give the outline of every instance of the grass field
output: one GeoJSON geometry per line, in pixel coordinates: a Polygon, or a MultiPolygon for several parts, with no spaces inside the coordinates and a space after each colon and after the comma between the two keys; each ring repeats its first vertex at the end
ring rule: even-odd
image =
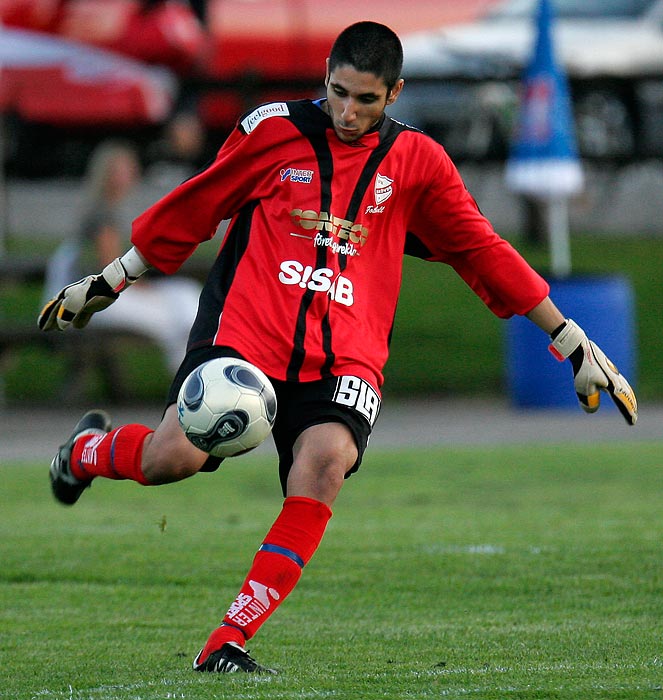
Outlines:
{"type": "Polygon", "coordinates": [[[612,700],[663,697],[663,534],[661,444],[470,448],[368,453],[361,471],[345,485],[322,546],[306,570],[298,588],[249,646],[255,658],[282,671],[275,677],[197,675],[190,670],[191,659],[232,600],[256,548],[279,509],[280,497],[269,456],[249,456],[227,463],[220,472],[156,490],[99,480],[73,510],[56,505],[49,494],[44,464],[3,464],[0,520],[0,698],[8,700],[163,700],[342,698],[362,700],[411,698],[552,699],[612,700]]]}

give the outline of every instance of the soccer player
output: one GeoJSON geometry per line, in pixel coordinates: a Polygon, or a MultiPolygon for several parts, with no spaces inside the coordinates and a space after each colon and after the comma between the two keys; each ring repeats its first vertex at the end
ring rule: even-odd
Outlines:
{"type": "Polygon", "coordinates": [[[149,267],[173,274],[201,242],[213,237],[221,220],[231,221],[202,293],[185,358],[172,383],[163,420],[155,430],[135,423],[112,429],[109,417],[99,410],[86,413],[56,455],[49,470],[53,492],[60,502],[73,505],[95,478],[130,479],[144,485],[164,484],[217,468],[219,461],[192,446],[179,426],[175,402],[182,382],[201,363],[219,356],[243,357],[271,377],[279,399],[274,435],[284,500],[280,513],[261,544],[237,596],[193,662],[194,670],[217,672],[270,672],[249,656],[245,646],[295,586],[321,540],[343,481],[358,468],[380,408],[380,391],[399,291],[403,252],[451,265],[497,316],[525,315],[550,336],[557,359],[571,359],[576,391],[585,411],[598,410],[600,389],[606,389],[631,425],[638,417],[632,388],[576,323],[564,316],[549,297],[549,286],[484,219],[442,146],[416,129],[389,119],[384,110],[401,94],[402,44],[385,25],[363,21],[345,29],[333,44],[326,66],[326,98],[265,104],[242,116],[211,165],[176,188],[133,221],[132,248],[101,271],[64,288],[42,311],[38,324],[45,330],[84,327],[92,314],[107,307],[149,267]]]}

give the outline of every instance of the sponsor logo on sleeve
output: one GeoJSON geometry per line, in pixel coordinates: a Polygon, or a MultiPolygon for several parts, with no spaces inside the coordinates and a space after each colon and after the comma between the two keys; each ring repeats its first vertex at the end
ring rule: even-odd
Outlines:
{"type": "Polygon", "coordinates": [[[241,121],[241,126],[246,134],[251,133],[263,120],[276,116],[288,116],[289,112],[288,105],[284,102],[275,102],[258,107],[241,121]]]}

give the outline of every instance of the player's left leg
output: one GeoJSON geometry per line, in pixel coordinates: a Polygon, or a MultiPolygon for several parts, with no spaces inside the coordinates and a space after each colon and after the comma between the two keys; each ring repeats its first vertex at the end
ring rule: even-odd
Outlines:
{"type": "Polygon", "coordinates": [[[86,414],[76,426],[70,438],[60,448],[51,465],[50,472],[51,486],[56,499],[67,506],[75,503],[94,478],[101,477],[117,480],[129,479],[143,485],[155,485],[181,480],[198,472],[206,463],[208,455],[195,447],[187,440],[179,425],[176,406],[172,404],[166,411],[160,424],[155,431],[142,424],[127,424],[111,430],[109,417],[102,411],[92,411],[86,414]]]}
{"type": "Polygon", "coordinates": [[[94,478],[101,476],[112,479],[129,479],[144,485],[157,485],[181,480],[201,471],[213,471],[221,460],[209,456],[189,442],[179,424],[176,402],[180,388],[191,371],[207,360],[228,354],[228,348],[210,346],[187,353],[171,384],[167,399],[167,408],[156,431],[142,424],[126,424],[111,431],[109,417],[102,411],[91,411],[79,421],[70,437],[60,448],[51,465],[50,474],[53,493],[59,502],[70,505],[75,503],[94,478]]]}
{"type": "Polygon", "coordinates": [[[288,479],[286,495],[281,512],[264,539],[254,559],[249,572],[239,593],[223,619],[221,626],[214,631],[194,662],[194,669],[200,671],[226,672],[230,669],[257,672],[269,670],[259,666],[246,654],[246,668],[240,664],[239,669],[228,665],[228,654],[236,655],[248,639],[252,638],[294,588],[301,577],[303,567],[308,563],[319,545],[332,512],[331,507],[343,484],[345,476],[357,461],[358,449],[353,435],[347,426],[339,422],[330,422],[311,426],[302,432],[294,444],[292,468],[288,479]]]}

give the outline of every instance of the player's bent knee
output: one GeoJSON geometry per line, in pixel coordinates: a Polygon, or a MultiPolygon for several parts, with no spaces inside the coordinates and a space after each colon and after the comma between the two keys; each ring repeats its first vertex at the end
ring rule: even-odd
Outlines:
{"type": "Polygon", "coordinates": [[[358,449],[351,433],[346,426],[336,423],[313,425],[302,433],[295,444],[294,461],[288,479],[287,491],[289,495],[305,495],[331,504],[342,487],[346,473],[352,468],[358,458],[358,449]]]}
{"type": "Polygon", "coordinates": [[[193,446],[186,438],[178,426],[174,427],[165,419],[154,433],[149,443],[145,445],[142,462],[142,470],[147,480],[154,485],[174,482],[187,478],[197,473],[205,463],[207,455],[193,446]]]}
{"type": "Polygon", "coordinates": [[[143,472],[146,478],[151,484],[156,485],[170,483],[182,480],[194,475],[199,471],[200,467],[190,463],[176,462],[169,459],[162,461],[150,462],[143,465],[143,472]]]}

